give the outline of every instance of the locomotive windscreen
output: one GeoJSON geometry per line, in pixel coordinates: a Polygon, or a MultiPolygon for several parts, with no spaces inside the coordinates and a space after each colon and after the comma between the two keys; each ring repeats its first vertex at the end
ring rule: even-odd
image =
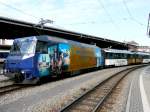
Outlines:
{"type": "Polygon", "coordinates": [[[10,51],[10,55],[20,55],[31,54],[35,53],[36,41],[34,40],[24,39],[22,40],[21,38],[20,40],[14,41],[13,46],[12,46],[10,51]]]}

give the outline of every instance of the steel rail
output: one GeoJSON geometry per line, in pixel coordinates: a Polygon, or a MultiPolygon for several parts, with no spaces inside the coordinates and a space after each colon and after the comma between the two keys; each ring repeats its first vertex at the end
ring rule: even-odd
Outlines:
{"type": "Polygon", "coordinates": [[[98,112],[102,107],[102,105],[107,98],[111,95],[113,91],[117,86],[124,78],[125,77],[133,71],[142,67],[136,67],[130,70],[127,70],[127,71],[117,82],[109,91],[108,94],[106,94],[103,98],[97,105],[92,112],[98,112]]]}
{"type": "MultiPolygon", "coordinates": [[[[123,75],[118,79],[116,83],[115,82],[112,87],[112,84],[110,88],[108,89],[110,90],[106,90],[107,92],[106,95],[104,91],[104,95],[102,97],[101,96],[98,102],[96,102],[97,104],[92,108],[92,112],[96,112],[100,107],[101,109],[101,105],[105,100],[111,93],[114,88],[118,85],[121,80],[122,79],[128,74],[136,69],[141,68],[139,67],[147,66],[145,65],[140,65],[142,66],[131,67],[133,68],[128,68],[112,75],[112,76],[106,79],[98,84],[93,88],[89,90],[82,95],[78,98],[73,101],[69,104],[60,110],[60,112],[66,112],[70,111],[76,106],[82,106],[83,101],[84,100],[88,99],[91,94],[92,96],[92,92],[93,94],[95,90],[96,91],[99,88],[103,86],[105,87],[105,84],[108,84],[106,83],[112,80],[112,79],[118,76],[119,77],[121,73],[123,75]]],[[[81,111],[80,109],[81,107],[78,109],[74,109],[79,111],[81,111]]],[[[84,111],[84,108],[82,108],[82,111],[84,111]]],[[[86,106],[90,106],[90,104],[87,104],[88,105],[86,106]]],[[[86,108],[85,111],[87,112],[86,108]]],[[[86,104],[83,104],[85,106],[86,104]]],[[[103,89],[105,90],[104,88],[103,89]]]]}
{"type": "Polygon", "coordinates": [[[25,85],[19,85],[15,84],[11,84],[9,85],[5,85],[7,86],[0,87],[0,96],[2,96],[13,91],[15,91],[23,89],[30,87],[31,87],[33,86],[25,85]]]}

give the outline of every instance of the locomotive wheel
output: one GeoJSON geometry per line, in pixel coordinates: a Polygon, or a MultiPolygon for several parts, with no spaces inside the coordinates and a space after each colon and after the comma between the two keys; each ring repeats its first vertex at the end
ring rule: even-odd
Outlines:
{"type": "Polygon", "coordinates": [[[19,83],[23,81],[24,80],[24,76],[21,74],[16,74],[14,80],[15,78],[15,82],[19,83]]]}

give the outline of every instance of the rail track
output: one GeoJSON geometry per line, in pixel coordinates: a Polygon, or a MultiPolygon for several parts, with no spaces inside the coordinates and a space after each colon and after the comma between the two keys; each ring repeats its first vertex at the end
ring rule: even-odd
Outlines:
{"type": "Polygon", "coordinates": [[[13,79],[4,79],[6,80],[1,80],[0,83],[0,90],[1,88],[1,87],[8,86],[6,85],[11,85],[15,83],[13,79]]]}
{"type": "Polygon", "coordinates": [[[11,85],[6,85],[2,87],[0,87],[0,96],[4,96],[2,95],[15,91],[27,88],[32,87],[31,85],[23,85],[13,84],[9,84],[11,85]]]}
{"type": "Polygon", "coordinates": [[[143,67],[144,66],[137,66],[139,67],[135,67],[124,70],[113,75],[107,79],[100,83],[96,86],[90,90],[83,94],[83,95],[76,99],[61,110],[59,111],[64,112],[98,112],[102,107],[103,102],[104,102],[113,91],[113,90],[126,75],[128,75],[128,74],[136,69],[143,67]]]}
{"type": "Polygon", "coordinates": [[[13,84],[9,85],[8,85],[1,87],[0,88],[0,96],[1,96],[7,93],[17,90],[23,88],[21,86],[13,84]]]}
{"type": "Polygon", "coordinates": [[[1,83],[9,82],[15,80],[12,78],[10,79],[8,79],[0,80],[0,84],[1,83]]]}

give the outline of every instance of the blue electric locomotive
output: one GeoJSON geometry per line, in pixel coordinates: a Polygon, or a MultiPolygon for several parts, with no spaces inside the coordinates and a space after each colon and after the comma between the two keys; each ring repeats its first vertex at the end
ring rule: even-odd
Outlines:
{"type": "Polygon", "coordinates": [[[90,45],[77,42],[73,41],[50,36],[30,36],[32,37],[19,38],[14,40],[12,48],[11,48],[9,56],[6,59],[5,64],[5,68],[7,71],[7,76],[16,78],[18,82],[20,82],[24,84],[30,84],[37,83],[41,77],[48,76],[59,76],[63,75],[64,72],[68,72],[73,73],[80,70],[85,69],[97,67],[100,67],[104,65],[104,58],[103,56],[100,48],[94,45],[90,45]]]}

